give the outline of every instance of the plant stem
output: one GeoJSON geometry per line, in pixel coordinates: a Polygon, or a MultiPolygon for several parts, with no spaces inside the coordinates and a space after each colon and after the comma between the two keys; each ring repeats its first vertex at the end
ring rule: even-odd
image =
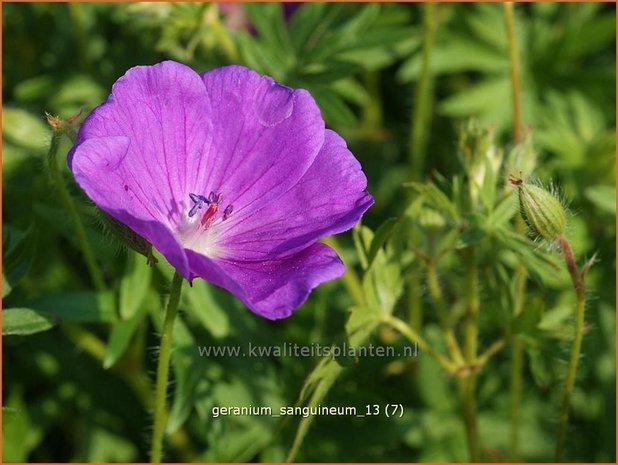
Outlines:
{"type": "MultiPolygon", "coordinates": [[[[478,340],[478,329],[477,324],[479,308],[479,298],[478,291],[479,283],[475,249],[472,245],[464,251],[464,259],[466,267],[466,280],[467,298],[464,328],[464,357],[469,367],[475,366],[478,340]]],[[[477,418],[475,392],[476,384],[476,370],[471,370],[467,377],[460,379],[459,383],[460,395],[462,404],[464,424],[471,462],[478,462],[480,449],[477,426],[477,418]]]]}
{"type": "Polygon", "coordinates": [[[513,116],[513,138],[515,143],[520,143],[522,134],[522,117],[520,71],[515,30],[514,9],[514,5],[511,1],[504,4],[504,19],[507,35],[509,59],[510,63],[511,85],[512,106],[513,116]]]}
{"type": "Polygon", "coordinates": [[[564,255],[565,260],[576,294],[577,301],[575,308],[575,323],[573,340],[567,370],[567,374],[563,390],[562,403],[560,413],[555,458],[556,462],[561,461],[565,444],[571,395],[573,391],[583,335],[585,308],[585,289],[582,275],[578,272],[572,248],[566,238],[561,237],[558,241],[564,255]]]}
{"type": "Polygon", "coordinates": [[[489,348],[478,357],[474,365],[479,369],[483,366],[497,353],[505,346],[506,342],[503,338],[494,342],[489,348]]]}
{"type": "Polygon", "coordinates": [[[441,288],[438,281],[436,266],[434,260],[427,260],[426,275],[428,289],[438,316],[445,341],[450,356],[458,365],[464,365],[464,359],[460,348],[453,331],[449,324],[446,310],[446,306],[441,288]]]}
{"type": "Polygon", "coordinates": [[[93,283],[98,292],[106,291],[105,283],[99,267],[96,262],[95,257],[89,244],[86,235],[85,229],[82,223],[74,203],[69,193],[57,160],[57,154],[62,136],[61,132],[54,130],[48,155],[48,161],[51,178],[59,194],[60,199],[69,217],[78,243],[93,283]]]}
{"type": "Polygon", "coordinates": [[[434,350],[420,335],[405,322],[391,315],[389,315],[384,317],[383,322],[389,325],[405,336],[408,340],[417,345],[418,349],[435,359],[437,363],[445,369],[449,374],[455,374],[459,368],[450,360],[434,350]]]}
{"type": "MultiPolygon", "coordinates": [[[[512,461],[518,461],[519,457],[519,438],[520,416],[521,393],[523,382],[523,374],[524,344],[519,335],[514,335],[512,342],[511,352],[510,389],[510,411],[511,420],[510,443],[510,453],[512,461]]],[[[514,317],[521,313],[525,300],[527,284],[527,272],[523,263],[520,258],[516,266],[515,273],[515,292],[512,315],[514,317]]],[[[524,234],[525,226],[522,217],[519,215],[516,220],[516,229],[520,234],[524,234]]]]}
{"type": "MultiPolygon", "coordinates": [[[[425,3],[423,21],[423,43],[421,69],[415,92],[415,103],[410,123],[409,158],[410,177],[413,182],[421,179],[424,162],[426,145],[428,137],[432,92],[431,55],[432,55],[436,25],[435,10],[436,6],[432,3],[425,3]]],[[[410,269],[407,285],[408,318],[411,324],[417,331],[421,332],[423,319],[420,286],[421,288],[421,274],[420,265],[410,269]]],[[[414,233],[411,233],[410,238],[411,243],[415,242],[414,233]]]]}
{"type": "Polygon", "coordinates": [[[182,276],[176,272],[173,277],[171,287],[170,296],[166,310],[162,329],[161,340],[157,369],[154,405],[154,423],[151,450],[151,463],[161,463],[163,441],[168,416],[166,408],[166,401],[171,352],[172,342],[172,334],[174,322],[178,307],[183,280],[182,276]]]}
{"type": "MultiPolygon", "coordinates": [[[[504,3],[504,20],[507,33],[508,51],[510,65],[513,129],[513,139],[516,144],[521,142],[522,134],[522,115],[520,70],[515,29],[514,3],[504,3]]],[[[519,454],[519,429],[520,419],[519,410],[521,399],[523,360],[523,343],[520,337],[514,336],[511,352],[511,378],[510,393],[511,415],[510,450],[511,460],[517,461],[519,454]]],[[[527,274],[523,263],[519,260],[515,272],[515,292],[513,316],[518,315],[523,307],[525,299],[527,283],[527,274]]],[[[516,223],[516,231],[523,234],[525,228],[522,218],[518,216],[516,223]]]]}
{"type": "Polygon", "coordinates": [[[414,182],[419,179],[424,165],[425,152],[428,135],[430,117],[432,90],[431,57],[433,49],[435,27],[436,29],[435,10],[436,7],[434,3],[430,2],[424,4],[423,29],[423,43],[421,67],[419,79],[416,87],[415,98],[415,103],[411,123],[410,148],[409,157],[411,178],[414,182]]]}

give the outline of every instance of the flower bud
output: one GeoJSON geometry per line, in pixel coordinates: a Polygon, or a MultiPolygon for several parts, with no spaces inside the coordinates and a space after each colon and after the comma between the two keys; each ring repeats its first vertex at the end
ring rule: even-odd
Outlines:
{"type": "Polygon", "coordinates": [[[566,213],[564,208],[560,201],[554,194],[549,192],[545,189],[536,185],[524,183],[521,179],[511,178],[510,183],[517,186],[521,213],[524,220],[533,234],[549,242],[554,242],[564,234],[566,227],[566,213]]]}

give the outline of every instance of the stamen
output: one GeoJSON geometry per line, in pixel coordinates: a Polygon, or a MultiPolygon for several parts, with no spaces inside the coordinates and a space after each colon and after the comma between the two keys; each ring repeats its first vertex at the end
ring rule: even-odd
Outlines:
{"type": "Polygon", "coordinates": [[[220,193],[211,192],[208,199],[209,206],[208,208],[202,217],[200,222],[205,229],[207,229],[213,221],[218,211],[220,203],[223,197],[220,193]]]}
{"type": "Polygon", "coordinates": [[[210,202],[205,196],[197,194],[191,193],[190,192],[189,196],[191,200],[194,204],[190,210],[188,214],[189,217],[193,217],[197,212],[200,208],[201,209],[204,204],[210,204],[210,202]]]}
{"type": "Polygon", "coordinates": [[[231,204],[225,208],[223,217],[223,221],[227,220],[233,211],[233,205],[231,204]]]}

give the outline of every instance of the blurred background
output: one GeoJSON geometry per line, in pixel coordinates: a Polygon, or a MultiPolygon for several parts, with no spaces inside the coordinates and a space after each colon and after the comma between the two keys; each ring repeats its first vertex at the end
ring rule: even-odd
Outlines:
{"type": "MultiPolygon", "coordinates": [[[[49,179],[45,158],[51,137],[44,112],[67,118],[83,108],[85,114],[108,97],[112,83],[132,66],[174,58],[199,72],[229,63],[241,63],[290,86],[310,89],[328,125],[342,134],[362,164],[376,202],[362,222],[373,230],[408,207],[404,181],[450,178],[463,171],[457,155],[459,126],[470,117],[494,131],[496,143],[507,151],[514,145],[507,37],[501,4],[437,4],[429,15],[424,4],[369,4],[45,3],[4,3],[2,88],[3,314],[22,308],[54,317],[14,329],[3,315],[3,460],[7,462],[80,462],[147,461],[151,419],[147,396],[158,344],[155,313],[160,314],[171,271],[163,265],[147,269],[144,257],[122,252],[104,235],[91,206],[71,180],[63,159],[71,143],[63,141],[60,164],[87,227],[87,234],[110,289],[108,294],[94,291],[70,225],[49,179]],[[120,316],[105,303],[108,298],[120,303],[120,316]]],[[[521,71],[523,120],[538,158],[534,176],[558,184],[571,212],[569,235],[580,261],[598,251],[600,261],[590,272],[585,339],[573,402],[567,458],[576,461],[615,462],[615,5],[597,3],[516,3],[516,33],[521,71]]],[[[234,297],[201,283],[184,294],[174,356],[168,461],[283,461],[300,423],[298,418],[282,422],[268,417],[211,417],[213,405],[294,405],[307,376],[320,360],[313,358],[199,358],[195,345],[289,342],[331,344],[342,339],[351,299],[340,280],[319,287],[303,307],[286,321],[268,322],[249,313],[234,297]]],[[[403,404],[403,418],[317,417],[312,423],[296,458],[301,461],[467,461],[465,439],[453,382],[422,356],[417,360],[369,358],[347,363],[322,404],[327,405],[403,404]]],[[[528,293],[545,317],[525,350],[518,458],[525,461],[551,461],[561,383],[569,346],[564,337],[548,337],[542,330],[566,323],[574,297],[567,278],[552,284],[533,277],[528,293]]],[[[480,375],[478,387],[479,428],[487,460],[510,461],[510,352],[503,349],[480,375]]],[[[490,284],[482,291],[481,334],[501,334],[509,324],[490,284]]],[[[457,290],[458,267],[447,263],[440,276],[448,297],[457,290]]],[[[347,265],[359,268],[350,232],[338,238],[347,265]]],[[[397,335],[382,328],[369,337],[375,344],[402,344],[397,335]]],[[[430,333],[433,312],[423,287],[421,294],[430,333]]],[[[394,303],[394,312],[405,313],[406,293],[394,303]]]]}

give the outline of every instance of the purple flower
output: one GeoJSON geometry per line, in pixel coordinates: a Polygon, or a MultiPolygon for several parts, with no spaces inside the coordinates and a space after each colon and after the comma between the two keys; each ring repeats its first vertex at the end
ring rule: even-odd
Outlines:
{"type": "Polygon", "coordinates": [[[313,287],[343,275],[344,267],[334,250],[318,242],[319,238],[350,229],[374,201],[366,191],[366,179],[359,164],[338,134],[326,128],[316,103],[306,90],[288,88],[241,66],[226,66],[199,75],[183,64],[167,61],[156,65],[133,67],[113,85],[111,96],[85,120],[67,160],[78,184],[101,209],[152,243],[187,281],[200,277],[233,293],[254,313],[270,319],[284,318],[305,301],[313,287]]]}

